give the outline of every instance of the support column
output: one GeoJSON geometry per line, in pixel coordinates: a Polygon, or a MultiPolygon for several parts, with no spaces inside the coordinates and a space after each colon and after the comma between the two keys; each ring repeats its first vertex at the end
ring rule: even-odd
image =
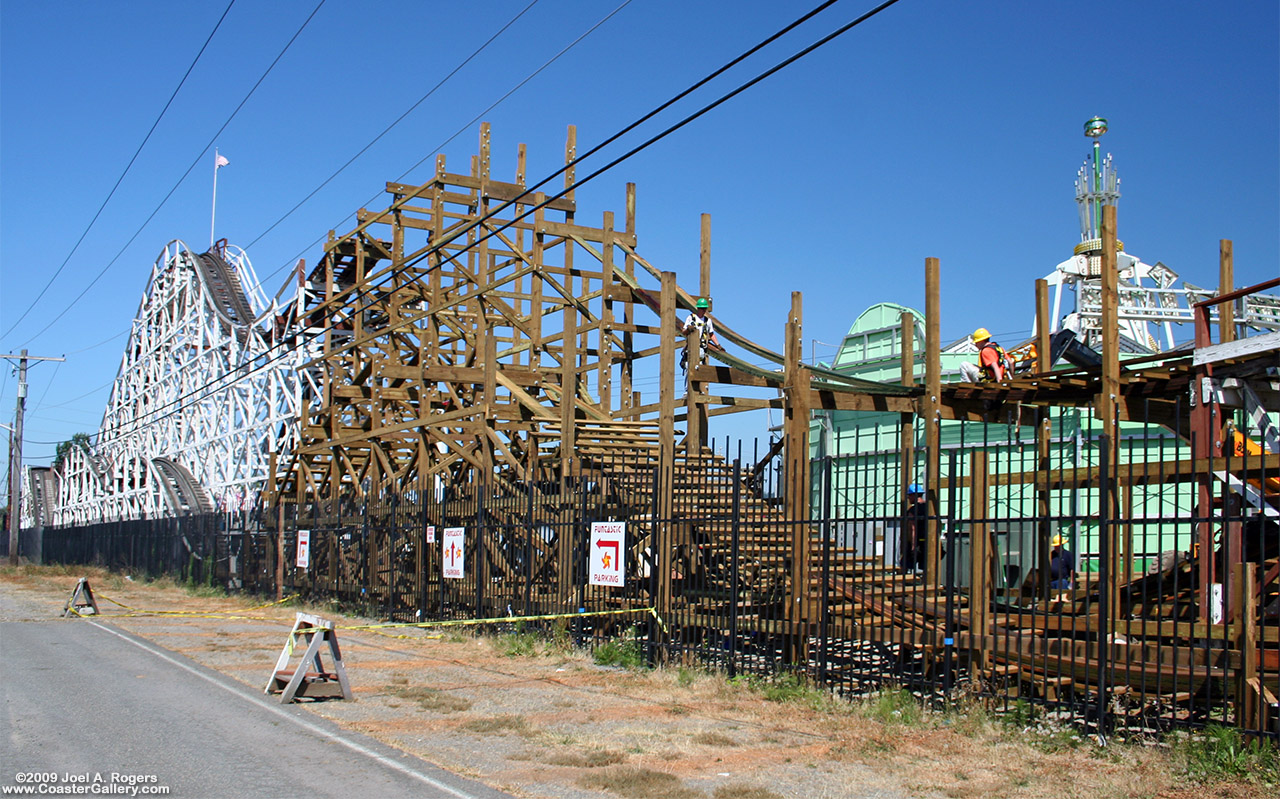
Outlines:
{"type": "Polygon", "coordinates": [[[1101,304],[1102,364],[1100,390],[1095,407],[1108,443],[1109,451],[1107,461],[1112,473],[1104,483],[1109,489],[1098,501],[1104,505],[1099,512],[1114,522],[1105,526],[1107,540],[1102,548],[1107,554],[1106,573],[1109,577],[1106,588],[1110,601],[1108,606],[1113,629],[1116,616],[1121,554],[1118,532],[1121,526],[1117,490],[1119,471],[1119,431],[1115,416],[1119,401],[1120,383],[1116,209],[1115,205],[1104,205],[1102,211],[1101,244],[1101,304]]]}
{"type": "Polygon", "coordinates": [[[988,665],[985,637],[989,634],[991,574],[989,545],[990,541],[990,529],[986,521],[977,521],[987,518],[989,504],[988,487],[988,456],[985,450],[977,450],[972,453],[970,461],[970,515],[974,520],[970,526],[970,591],[969,604],[971,643],[971,677],[976,678],[985,671],[988,665]]]}
{"type": "MultiPolygon", "coordinates": [[[[1232,240],[1222,239],[1220,243],[1220,277],[1218,293],[1220,297],[1233,292],[1233,247],[1232,240]]],[[[1219,318],[1220,342],[1224,343],[1236,340],[1234,318],[1234,302],[1225,302],[1218,306],[1219,318]]]]}
{"type": "Polygon", "coordinates": [[[927,533],[926,574],[928,585],[937,587],[942,583],[940,571],[940,531],[938,522],[939,506],[937,491],[940,483],[935,464],[940,463],[940,433],[939,429],[941,381],[940,352],[940,263],[938,258],[926,258],[926,389],[922,405],[926,431],[926,441],[929,473],[926,484],[928,516],[927,533]]]}
{"type": "Polygon", "coordinates": [[[1051,371],[1050,332],[1053,323],[1049,316],[1048,285],[1046,279],[1037,279],[1035,283],[1036,327],[1035,331],[1037,356],[1035,371],[1042,374],[1051,371]]]}
{"type": "Polygon", "coordinates": [[[576,456],[576,428],[575,424],[577,387],[577,310],[572,303],[566,302],[563,311],[562,359],[561,366],[561,453],[562,463],[576,456]]]}
{"type": "Polygon", "coordinates": [[[803,364],[802,311],[802,294],[793,291],[791,307],[785,332],[785,379],[784,427],[786,480],[785,497],[786,518],[793,523],[791,585],[792,601],[788,603],[789,619],[803,623],[807,617],[807,599],[811,566],[809,438],[810,412],[810,373],[803,364]]]}
{"type": "MultiPolygon", "coordinates": [[[[915,413],[901,413],[900,418],[900,463],[901,479],[903,483],[902,489],[905,495],[905,485],[914,482],[914,446],[915,442],[914,429],[915,413]]],[[[905,386],[914,385],[914,330],[915,318],[911,312],[902,312],[901,317],[901,364],[900,381],[905,386]]],[[[904,512],[910,499],[903,497],[904,512]]]]}

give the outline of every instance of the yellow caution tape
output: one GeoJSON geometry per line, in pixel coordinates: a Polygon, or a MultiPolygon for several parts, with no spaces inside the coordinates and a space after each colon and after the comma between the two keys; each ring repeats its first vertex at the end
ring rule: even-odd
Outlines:
{"type": "MultiPolygon", "coordinates": [[[[388,637],[405,638],[422,636],[389,635],[377,631],[395,628],[415,628],[461,626],[594,617],[640,613],[650,613],[665,633],[669,632],[665,623],[654,607],[644,607],[619,610],[498,617],[482,619],[447,620],[338,626],[333,629],[370,631],[388,637]]],[[[146,610],[135,608],[98,592],[98,597],[129,611],[124,617],[161,616],[192,618],[267,621],[276,621],[269,618],[248,616],[238,613],[215,611],[211,612],[197,611],[146,610]]],[[[245,613],[282,604],[300,596],[296,593],[275,601],[245,609],[245,613]]],[[[76,616],[83,616],[73,609],[76,616]]],[[[441,636],[426,636],[430,638],[438,638],[441,636]]]]}
{"type": "Polygon", "coordinates": [[[120,617],[159,616],[166,616],[192,618],[220,618],[244,620],[276,621],[270,618],[245,616],[241,614],[282,604],[297,598],[299,594],[292,594],[279,600],[248,608],[243,611],[184,611],[145,609],[140,609],[130,606],[98,592],[96,596],[130,612],[120,617]]]}
{"type": "Polygon", "coordinates": [[[668,629],[654,607],[644,607],[620,610],[536,615],[528,616],[511,616],[469,620],[448,620],[360,625],[336,626],[334,629],[374,631],[391,628],[417,628],[512,623],[516,622],[582,618],[640,613],[650,613],[666,633],[668,629]]]}

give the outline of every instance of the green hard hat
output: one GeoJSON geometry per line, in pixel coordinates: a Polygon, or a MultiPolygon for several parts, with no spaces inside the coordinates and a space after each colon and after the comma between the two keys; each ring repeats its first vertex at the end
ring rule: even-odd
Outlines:
{"type": "Polygon", "coordinates": [[[709,308],[709,302],[707,298],[698,298],[695,304],[696,308],[703,309],[709,308]]]}

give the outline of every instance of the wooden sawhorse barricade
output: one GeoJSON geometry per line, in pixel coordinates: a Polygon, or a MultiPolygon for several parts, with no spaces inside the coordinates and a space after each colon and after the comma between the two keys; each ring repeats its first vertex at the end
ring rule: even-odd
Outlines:
{"type": "Polygon", "coordinates": [[[64,606],[63,617],[74,616],[79,617],[98,614],[99,610],[91,587],[86,577],[80,577],[71,597],[64,606]]]}
{"type": "Polygon", "coordinates": [[[277,661],[271,677],[265,689],[265,693],[281,693],[281,703],[289,703],[301,697],[319,699],[338,698],[353,700],[332,621],[312,615],[298,612],[288,640],[277,661]],[[289,668],[289,662],[300,641],[306,641],[306,647],[296,668],[289,668]],[[321,646],[327,644],[333,663],[333,671],[325,670],[321,654],[321,646]]]}

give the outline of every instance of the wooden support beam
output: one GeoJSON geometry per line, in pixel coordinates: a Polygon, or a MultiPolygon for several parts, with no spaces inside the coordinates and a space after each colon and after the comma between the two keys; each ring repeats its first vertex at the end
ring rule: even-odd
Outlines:
{"type": "MultiPolygon", "coordinates": [[[[1233,264],[1233,240],[1223,239],[1220,242],[1220,275],[1218,292],[1219,296],[1230,294],[1234,291],[1233,264]]],[[[1236,341],[1236,333],[1234,319],[1234,302],[1224,302],[1218,305],[1219,321],[1219,340],[1221,344],[1236,341]]]]}
{"type": "Polygon", "coordinates": [[[574,421],[575,416],[578,376],[576,368],[577,358],[577,309],[571,305],[566,304],[563,311],[563,352],[561,360],[561,389],[560,393],[561,429],[561,457],[567,463],[569,459],[573,458],[576,450],[575,427],[574,421]]]}
{"type": "MultiPolygon", "coordinates": [[[[915,439],[914,422],[916,417],[914,413],[902,413],[899,418],[900,432],[900,479],[902,483],[900,495],[903,499],[903,511],[907,509],[906,485],[914,482],[915,470],[915,439]]],[[[901,315],[900,334],[901,347],[900,358],[900,380],[903,385],[910,386],[915,384],[914,369],[915,362],[914,333],[915,321],[914,314],[905,310],[901,315]]]]}
{"type": "Polygon", "coordinates": [[[940,263],[938,258],[926,258],[925,267],[926,322],[925,393],[922,404],[926,434],[926,479],[928,517],[928,542],[925,567],[927,584],[931,586],[941,586],[939,555],[940,551],[939,538],[940,526],[937,520],[939,513],[939,477],[936,465],[940,463],[940,399],[941,395],[940,284],[940,263]]]}
{"type": "MultiPolygon", "coordinates": [[[[989,629],[991,600],[990,526],[984,521],[974,521],[970,526],[970,574],[969,627],[971,634],[976,634],[978,642],[992,631],[989,629]]],[[[979,449],[971,453],[970,462],[971,489],[969,498],[970,514],[975,520],[985,519],[989,511],[989,499],[987,479],[989,474],[988,456],[986,451],[979,449]]],[[[986,670],[990,654],[979,643],[971,653],[971,663],[979,670],[986,670]]]]}
{"type": "Polygon", "coordinates": [[[791,600],[788,604],[788,619],[804,623],[806,606],[804,602],[810,579],[812,539],[810,528],[810,457],[809,436],[810,416],[809,395],[810,372],[803,368],[803,327],[802,294],[793,291],[785,333],[785,356],[784,373],[786,377],[784,420],[784,451],[786,480],[785,497],[786,518],[793,521],[792,536],[791,600]]]}
{"type": "Polygon", "coordinates": [[[659,395],[659,421],[663,448],[662,459],[666,464],[674,461],[675,374],[676,370],[675,356],[676,316],[675,272],[663,272],[661,295],[660,299],[662,330],[659,359],[660,384],[659,395]]]}
{"type": "Polygon", "coordinates": [[[1053,321],[1050,317],[1049,305],[1048,286],[1047,280],[1042,278],[1035,281],[1036,328],[1035,332],[1037,353],[1036,372],[1043,374],[1048,372],[1052,369],[1051,358],[1050,333],[1053,321]]]}
{"type": "Polygon", "coordinates": [[[1114,205],[1103,206],[1102,232],[1101,281],[1102,378],[1095,413],[1104,426],[1104,430],[1112,436],[1113,447],[1116,441],[1114,425],[1116,405],[1120,393],[1119,382],[1120,371],[1118,305],[1118,277],[1116,239],[1116,209],[1114,205]]]}

